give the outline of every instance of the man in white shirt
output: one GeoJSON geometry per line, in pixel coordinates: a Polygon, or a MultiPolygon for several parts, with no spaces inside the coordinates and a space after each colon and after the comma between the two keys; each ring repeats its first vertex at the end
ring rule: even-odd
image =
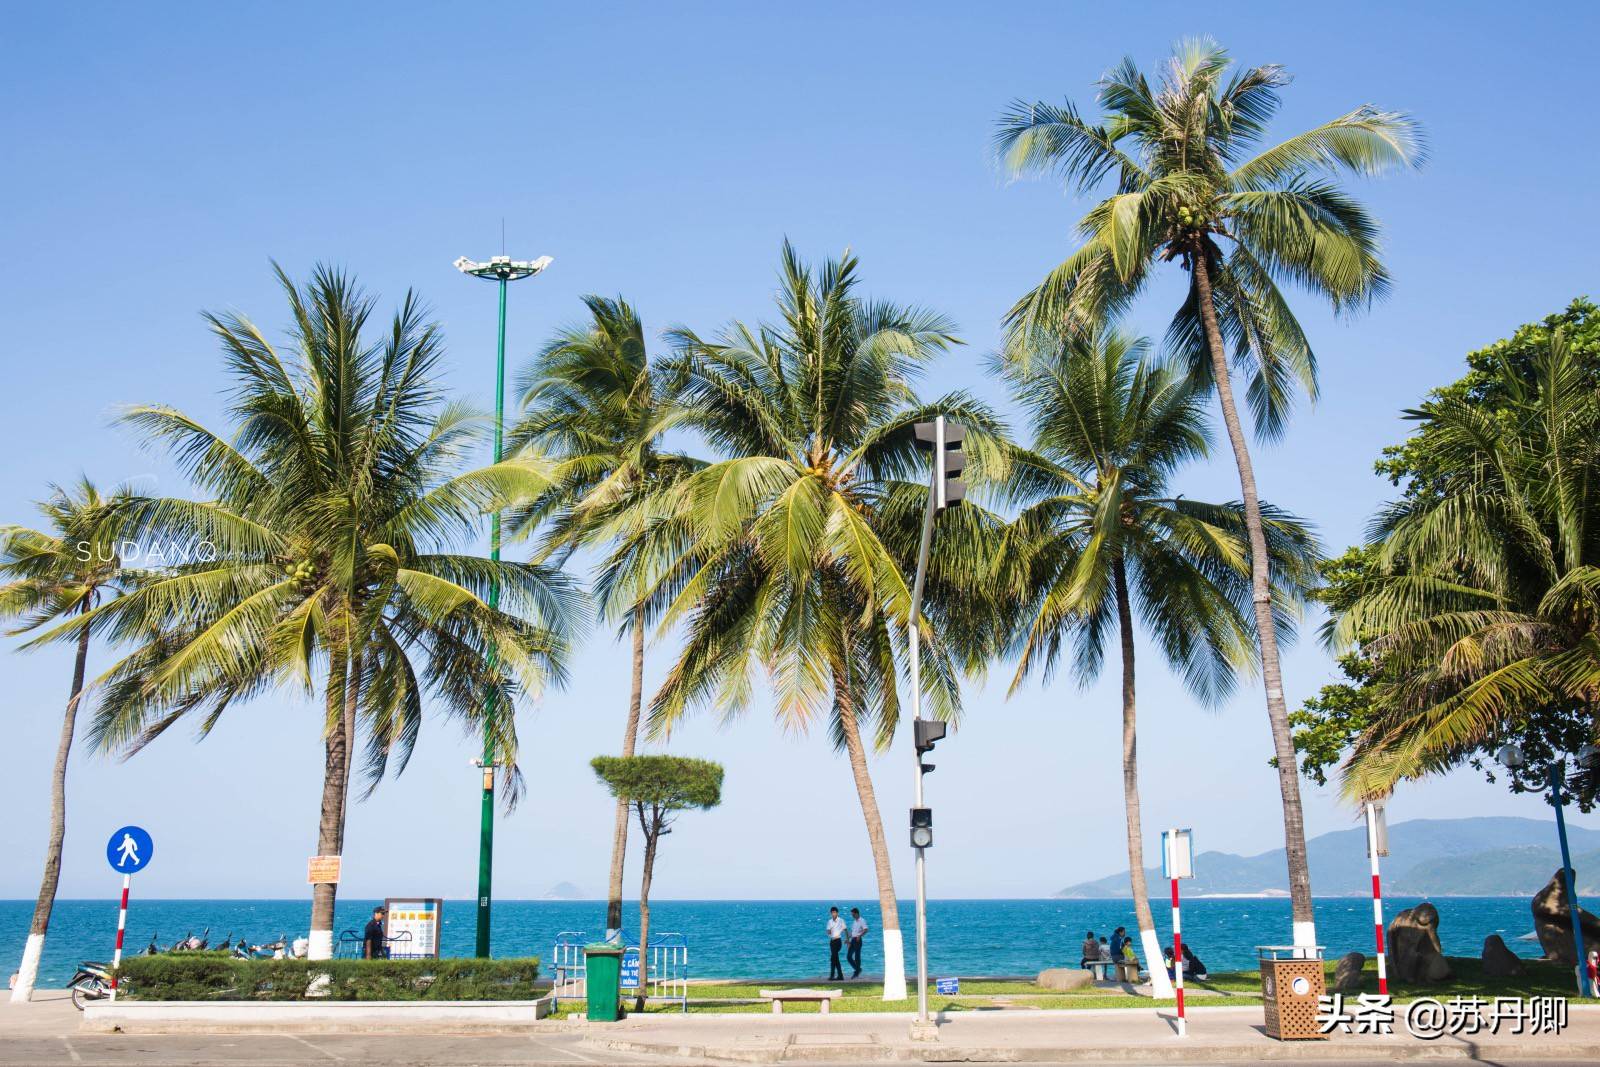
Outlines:
{"type": "Polygon", "coordinates": [[[850,912],[852,918],[849,928],[849,943],[847,951],[847,959],[853,970],[851,978],[860,978],[862,971],[862,962],[861,958],[864,938],[868,931],[868,925],[862,917],[858,908],[852,908],[850,912]]]}
{"type": "Polygon", "coordinates": [[[841,965],[840,954],[846,927],[840,915],[837,907],[831,907],[826,929],[830,947],[830,980],[843,980],[843,970],[841,965]]]}

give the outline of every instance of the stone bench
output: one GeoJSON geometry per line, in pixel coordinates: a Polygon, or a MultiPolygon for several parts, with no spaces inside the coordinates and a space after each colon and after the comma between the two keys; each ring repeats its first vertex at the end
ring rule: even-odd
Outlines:
{"type": "Polygon", "coordinates": [[[773,1014],[783,1014],[783,1003],[790,1002],[802,1003],[807,1002],[818,1003],[820,1014],[829,1014],[831,1001],[843,995],[841,989],[830,990],[802,988],[785,990],[759,990],[760,997],[771,1002],[773,1014]]]}

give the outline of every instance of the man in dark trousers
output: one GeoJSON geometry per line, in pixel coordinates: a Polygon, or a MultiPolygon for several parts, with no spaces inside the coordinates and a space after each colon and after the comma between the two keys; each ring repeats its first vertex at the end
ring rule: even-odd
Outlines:
{"type": "Polygon", "coordinates": [[[381,959],[387,957],[386,938],[383,907],[375,907],[372,916],[364,931],[363,946],[363,959],[381,959]]]}
{"type": "Polygon", "coordinates": [[[826,928],[830,949],[830,980],[843,980],[844,976],[840,956],[843,940],[846,930],[845,924],[840,915],[837,907],[831,907],[826,928]]]}
{"type": "Polygon", "coordinates": [[[853,971],[851,978],[855,979],[861,977],[863,940],[868,931],[868,925],[862,917],[859,908],[850,909],[851,921],[848,932],[849,936],[849,943],[847,951],[847,959],[853,971]]]}

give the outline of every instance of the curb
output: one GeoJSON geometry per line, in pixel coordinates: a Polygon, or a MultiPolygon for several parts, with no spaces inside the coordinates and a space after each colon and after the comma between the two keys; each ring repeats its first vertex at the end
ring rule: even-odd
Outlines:
{"type": "Polygon", "coordinates": [[[730,1063],[1009,1063],[1235,1063],[1257,1061],[1288,1062],[1480,1062],[1490,1058],[1496,1062],[1538,1061],[1596,1062],[1600,1056],[1593,1044],[1561,1043],[1498,1045],[1487,1048],[1464,1043],[1442,1044],[1405,1043],[1392,1045],[1323,1041],[1268,1044],[1092,1046],[1005,1048],[927,1044],[919,1047],[879,1044],[874,1042],[797,1046],[774,1038],[771,1044],[734,1047],[680,1044],[587,1036],[580,1043],[590,1050],[730,1063]]]}

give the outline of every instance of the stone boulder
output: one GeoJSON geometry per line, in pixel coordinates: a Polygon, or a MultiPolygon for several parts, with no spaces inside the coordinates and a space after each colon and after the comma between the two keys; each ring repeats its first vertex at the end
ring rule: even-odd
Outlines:
{"type": "MultiPolygon", "coordinates": [[[[1531,905],[1536,934],[1546,958],[1570,967],[1576,964],[1575,947],[1563,873],[1558,869],[1545,887],[1534,896],[1531,905]]],[[[1578,918],[1587,951],[1600,946],[1600,920],[1580,906],[1578,918]]]]}
{"type": "Polygon", "coordinates": [[[1521,961],[1506,945],[1500,935],[1492,934],[1485,938],[1482,953],[1482,972],[1484,976],[1501,978],[1521,976],[1524,972],[1524,967],[1521,961]]]}
{"type": "Polygon", "coordinates": [[[1403,983],[1435,983],[1447,981],[1454,975],[1443,954],[1438,934],[1439,916],[1433,904],[1423,903],[1398,913],[1389,926],[1386,945],[1389,975],[1403,983]]]}
{"type": "Polygon", "coordinates": [[[1041,971],[1038,975],[1035,983],[1042,988],[1054,992],[1068,992],[1091,986],[1094,977],[1090,971],[1079,968],[1051,968],[1041,971]]]}
{"type": "Polygon", "coordinates": [[[1336,966],[1331,991],[1341,993],[1354,993],[1360,990],[1362,983],[1362,974],[1366,959],[1362,952],[1352,951],[1341,958],[1336,966]]]}

